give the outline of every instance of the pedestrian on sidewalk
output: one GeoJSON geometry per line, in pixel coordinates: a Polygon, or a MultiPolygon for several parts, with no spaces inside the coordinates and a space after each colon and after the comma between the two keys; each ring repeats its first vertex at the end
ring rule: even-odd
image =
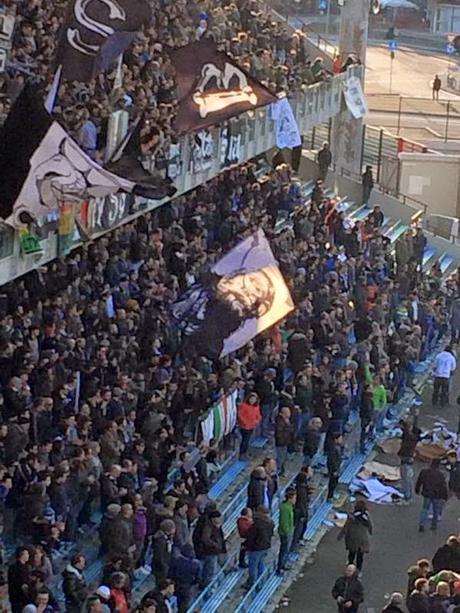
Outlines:
{"type": "Polygon", "coordinates": [[[338,484],[340,470],[342,458],[343,446],[343,437],[341,433],[337,433],[333,435],[333,439],[327,447],[327,465],[329,481],[328,482],[328,494],[327,499],[332,500],[334,496],[336,488],[338,484]]]}
{"type": "Polygon", "coordinates": [[[402,433],[401,445],[398,454],[401,464],[400,468],[401,472],[401,490],[406,501],[409,502],[413,499],[414,487],[414,463],[416,447],[421,435],[421,431],[418,427],[418,409],[414,415],[405,419],[401,419],[399,423],[402,433]]]}
{"type": "Polygon", "coordinates": [[[324,181],[326,180],[328,171],[330,166],[332,162],[332,156],[328,142],[324,142],[322,149],[318,153],[318,162],[320,179],[324,181]]]}
{"type": "Polygon", "coordinates": [[[292,488],[288,488],[284,502],[280,505],[279,524],[278,529],[280,540],[280,547],[277,566],[277,574],[281,574],[286,568],[287,557],[290,551],[294,530],[294,512],[297,496],[296,490],[292,488]]]}
{"type": "Polygon", "coordinates": [[[355,504],[353,512],[348,517],[344,526],[338,534],[338,540],[345,539],[345,546],[348,553],[348,561],[350,565],[355,563],[359,573],[361,573],[365,554],[369,552],[370,547],[369,540],[369,534],[371,536],[373,529],[365,500],[358,500],[355,504]]]}
{"type": "Polygon", "coordinates": [[[332,590],[332,596],[336,601],[339,613],[357,613],[360,605],[364,599],[364,592],[362,584],[357,575],[357,569],[355,565],[351,564],[345,567],[344,574],[337,579],[332,590]]]}
{"type": "Polygon", "coordinates": [[[308,466],[304,465],[296,478],[295,484],[296,492],[296,501],[294,509],[294,531],[291,544],[291,551],[295,552],[299,543],[304,537],[308,522],[310,498],[312,491],[310,480],[313,473],[312,469],[308,466]]]}
{"type": "Polygon", "coordinates": [[[433,100],[439,101],[439,92],[441,88],[442,83],[441,80],[437,74],[436,74],[433,80],[432,85],[432,96],[433,100]]]}
{"type": "MultiPolygon", "coordinates": [[[[367,165],[365,171],[362,176],[362,180],[363,198],[362,204],[367,206],[374,184],[373,174],[371,165],[367,165]]],[[[379,226],[383,224],[378,224],[379,226]]]]}
{"type": "Polygon", "coordinates": [[[262,574],[265,569],[264,561],[271,547],[271,543],[274,531],[274,525],[267,506],[260,505],[254,514],[254,520],[247,537],[246,542],[246,548],[248,552],[249,576],[247,586],[250,589],[262,574]]]}
{"type": "Polygon", "coordinates": [[[421,494],[423,498],[423,503],[419,521],[419,532],[424,532],[430,510],[432,511],[431,529],[436,530],[441,513],[443,503],[448,499],[448,490],[445,477],[441,470],[439,459],[434,459],[431,463],[430,468],[422,469],[418,477],[415,488],[417,495],[421,494]]]}
{"type": "Polygon", "coordinates": [[[238,409],[238,423],[241,435],[241,442],[239,456],[241,460],[246,458],[251,438],[256,427],[261,423],[262,419],[258,396],[254,393],[251,393],[243,403],[241,403],[238,409]]]}
{"type": "Polygon", "coordinates": [[[434,379],[433,384],[433,390],[432,401],[433,407],[439,406],[442,408],[449,405],[449,391],[450,379],[456,368],[456,359],[451,345],[448,345],[444,350],[437,354],[435,358],[433,372],[434,379]]]}
{"type": "Polygon", "coordinates": [[[239,557],[239,568],[247,568],[248,566],[246,562],[246,541],[248,537],[249,532],[253,524],[253,513],[251,508],[247,507],[242,509],[240,516],[237,521],[237,525],[238,533],[241,539],[239,557]]]}

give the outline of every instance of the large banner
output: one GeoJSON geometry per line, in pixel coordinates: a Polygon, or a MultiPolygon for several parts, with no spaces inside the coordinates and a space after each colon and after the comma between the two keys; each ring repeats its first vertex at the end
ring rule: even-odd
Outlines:
{"type": "Polygon", "coordinates": [[[107,69],[128,47],[142,26],[150,24],[151,16],[151,11],[147,0],[70,0],[67,17],[62,29],[62,33],[57,52],[56,66],[62,65],[62,78],[86,82],[92,79],[97,72],[107,69]]]}
{"type": "Polygon", "coordinates": [[[176,71],[177,93],[179,103],[174,125],[175,130],[180,133],[188,133],[222,123],[229,118],[248,110],[274,102],[278,99],[263,85],[238,66],[230,56],[217,50],[215,44],[209,39],[203,39],[169,52],[176,71]]]}
{"type": "Polygon", "coordinates": [[[286,97],[284,97],[271,106],[271,116],[276,125],[276,144],[279,149],[287,148],[292,149],[301,145],[301,137],[299,129],[289,101],[286,97]]]}
{"type": "Polygon", "coordinates": [[[367,114],[368,110],[360,79],[354,75],[346,79],[343,84],[343,92],[347,106],[350,112],[355,119],[361,119],[367,114]]]}
{"type": "Polygon", "coordinates": [[[194,285],[171,306],[171,313],[183,333],[183,351],[189,355],[205,355],[212,359],[223,357],[241,348],[253,338],[277,322],[295,308],[288,288],[279,269],[268,242],[262,230],[258,230],[255,234],[241,242],[217,262],[202,283],[194,285]]]}

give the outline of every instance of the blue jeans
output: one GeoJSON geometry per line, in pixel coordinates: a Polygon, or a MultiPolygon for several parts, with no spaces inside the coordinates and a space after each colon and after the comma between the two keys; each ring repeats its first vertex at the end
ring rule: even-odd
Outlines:
{"type": "Polygon", "coordinates": [[[202,583],[206,586],[212,581],[217,572],[218,562],[218,555],[208,555],[203,558],[202,577],[202,583]]]}
{"type": "Polygon", "coordinates": [[[443,501],[441,499],[433,498],[423,497],[423,502],[422,509],[420,515],[419,524],[424,527],[428,519],[430,509],[432,510],[433,516],[431,521],[431,525],[432,529],[436,529],[440,515],[441,515],[443,501]]]}
{"type": "Polygon", "coordinates": [[[403,463],[400,468],[401,474],[401,489],[404,496],[405,500],[410,501],[413,497],[413,493],[414,469],[413,464],[403,463]]]}
{"type": "Polygon", "coordinates": [[[291,547],[292,535],[287,536],[283,535],[280,535],[280,547],[277,566],[277,573],[284,569],[286,563],[287,557],[291,547]]]}
{"type": "Polygon", "coordinates": [[[265,570],[264,560],[267,554],[268,550],[262,550],[258,551],[252,551],[248,552],[248,560],[249,574],[248,585],[251,586],[255,583],[265,570]]]}

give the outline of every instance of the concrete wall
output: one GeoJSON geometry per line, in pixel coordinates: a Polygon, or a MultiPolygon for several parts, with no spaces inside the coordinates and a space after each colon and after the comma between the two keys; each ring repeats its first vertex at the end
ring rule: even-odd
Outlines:
{"type": "MultiPolygon", "coordinates": [[[[399,199],[374,189],[369,200],[369,206],[379,204],[387,216],[394,219],[399,219],[405,223],[410,225],[412,216],[418,212],[419,208],[414,206],[405,205],[399,199]]],[[[340,195],[346,196],[358,203],[362,201],[362,187],[359,177],[351,177],[338,175],[331,169],[327,175],[326,185],[340,195]]],[[[309,179],[318,177],[318,167],[315,161],[303,154],[299,171],[302,178],[309,179]]]]}
{"type": "Polygon", "coordinates": [[[422,154],[402,153],[400,157],[400,172],[399,191],[426,204],[428,208],[427,212],[433,214],[441,214],[456,217],[460,217],[460,156],[452,155],[445,155],[441,156],[427,153],[422,154]]]}

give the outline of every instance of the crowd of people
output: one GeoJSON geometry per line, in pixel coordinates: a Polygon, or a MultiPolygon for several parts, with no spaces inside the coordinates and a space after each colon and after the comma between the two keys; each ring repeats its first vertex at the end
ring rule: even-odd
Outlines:
{"type": "MultiPolygon", "coordinates": [[[[176,99],[175,71],[167,52],[168,48],[179,47],[202,38],[212,38],[220,49],[231,55],[244,68],[275,92],[284,90],[294,93],[309,85],[329,78],[321,59],[308,57],[304,35],[299,32],[293,33],[285,24],[275,21],[258,0],[248,2],[224,0],[218,2],[181,0],[162,2],[151,0],[152,21],[137,37],[123,56],[122,71],[122,86],[114,88],[117,65],[112,66],[107,73],[100,73],[89,83],[62,81],[56,102],[55,114],[90,156],[100,159],[106,144],[108,121],[111,111],[119,109],[127,109],[132,119],[143,113],[142,151],[160,160],[169,159],[169,147],[177,141],[172,126],[175,113],[176,99]]],[[[20,92],[26,80],[31,79],[49,89],[52,82],[55,65],[54,60],[62,26],[67,15],[67,2],[47,3],[42,0],[31,0],[23,3],[10,3],[16,11],[15,34],[6,72],[0,75],[0,116],[5,117],[11,104],[20,92]]]]}
{"type": "Polygon", "coordinates": [[[248,588],[264,572],[264,560],[273,547],[273,533],[279,532],[278,572],[284,572],[290,554],[302,541],[307,526],[311,475],[326,454],[330,500],[335,496],[351,415],[358,413],[361,419],[361,443],[364,448],[412,379],[415,365],[448,329],[447,313],[459,280],[455,276],[444,288],[435,274],[426,279],[420,273],[421,231],[405,233],[393,252],[381,229],[384,220],[377,206],[364,222],[351,227],[317,181],[309,202],[304,204],[299,184],[286,164],[258,177],[254,163],[229,170],[188,194],[35,271],[3,287],[0,325],[0,485],[4,545],[21,544],[8,570],[8,588],[13,612],[57,610],[56,589],[63,549],[71,545],[72,556],[62,575],[66,611],[106,611],[104,605],[125,613],[132,607],[131,586],[138,573],[153,574],[156,586],[144,596],[139,611],[166,611],[173,592],[183,612],[198,589],[211,581],[228,553],[220,509],[206,496],[224,447],[233,445],[235,435],[200,445],[198,422],[212,404],[233,390],[238,393],[241,454],[246,457],[255,431],[267,438],[267,457],[250,475],[247,507],[237,524],[242,543],[240,564],[249,567],[248,588]],[[169,315],[169,305],[204,274],[231,246],[263,227],[297,306],[288,319],[221,361],[181,352],[181,333],[169,315]],[[97,585],[86,585],[84,570],[88,555],[84,538],[100,510],[104,516],[97,530],[104,567],[97,585]],[[279,525],[274,527],[269,513],[279,482],[292,456],[302,458],[303,467],[281,504],[279,525]],[[294,224],[275,233],[276,220],[291,212],[294,224]]]}

